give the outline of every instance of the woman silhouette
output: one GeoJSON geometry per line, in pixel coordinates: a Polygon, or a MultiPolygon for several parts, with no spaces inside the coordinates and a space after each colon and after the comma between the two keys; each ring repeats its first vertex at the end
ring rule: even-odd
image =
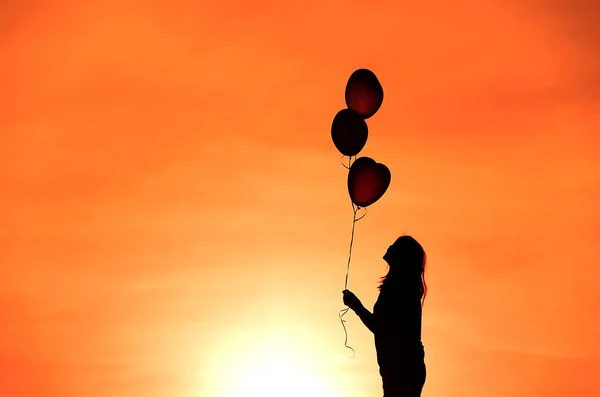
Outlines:
{"type": "Polygon", "coordinates": [[[379,287],[380,293],[372,313],[364,307],[360,300],[349,290],[343,290],[343,303],[354,311],[369,330],[373,332],[378,363],[382,380],[384,397],[420,397],[426,376],[426,368],[424,360],[424,348],[421,340],[422,308],[427,290],[424,275],[426,263],[426,255],[422,247],[414,238],[405,235],[398,238],[388,249],[383,257],[389,266],[388,274],[383,278],[379,287]]]}

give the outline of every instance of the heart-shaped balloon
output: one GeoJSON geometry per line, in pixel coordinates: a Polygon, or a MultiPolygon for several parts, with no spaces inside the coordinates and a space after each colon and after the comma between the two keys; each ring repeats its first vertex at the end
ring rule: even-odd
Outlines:
{"type": "Polygon", "coordinates": [[[337,113],[333,120],[331,128],[331,134],[333,142],[337,149],[345,156],[355,156],[361,151],[367,142],[368,134],[368,127],[364,119],[358,113],[351,109],[343,109],[337,113]]]}
{"type": "Polygon", "coordinates": [[[345,93],[345,100],[348,108],[354,110],[365,119],[369,118],[377,112],[382,104],[384,96],[383,89],[378,79],[374,73],[367,69],[358,69],[352,73],[347,83],[345,93]]]}
{"type": "Polygon", "coordinates": [[[372,158],[366,157],[362,157],[355,160],[351,166],[348,175],[348,189],[350,197],[353,203],[360,207],[366,207],[374,203],[384,195],[390,184],[391,180],[391,173],[387,166],[383,164],[375,162],[372,158]]]}

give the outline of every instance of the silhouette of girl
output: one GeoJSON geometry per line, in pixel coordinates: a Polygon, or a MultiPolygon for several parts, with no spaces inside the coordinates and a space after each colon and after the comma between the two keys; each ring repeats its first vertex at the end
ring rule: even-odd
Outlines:
{"type": "Polygon", "coordinates": [[[421,245],[413,237],[404,235],[398,238],[388,249],[383,257],[389,266],[388,274],[383,278],[379,288],[380,292],[372,313],[364,307],[360,300],[349,290],[343,290],[343,303],[354,311],[369,330],[373,333],[382,382],[384,397],[420,397],[426,378],[426,368],[424,358],[424,348],[421,340],[422,308],[427,290],[424,275],[426,263],[426,255],[421,245]]]}

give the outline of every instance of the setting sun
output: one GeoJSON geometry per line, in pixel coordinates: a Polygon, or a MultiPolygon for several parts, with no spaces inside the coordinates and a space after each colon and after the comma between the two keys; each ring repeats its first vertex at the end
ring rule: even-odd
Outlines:
{"type": "Polygon", "coordinates": [[[282,327],[274,327],[267,329],[258,326],[254,331],[248,331],[242,338],[227,334],[216,338],[214,342],[224,347],[215,349],[215,354],[210,358],[209,365],[215,375],[209,391],[211,397],[279,397],[283,395],[293,397],[342,397],[340,382],[343,378],[322,363],[326,355],[335,356],[335,349],[308,345],[304,342],[306,338],[296,332],[282,327]]]}
{"type": "Polygon", "coordinates": [[[336,395],[323,377],[294,365],[288,357],[271,357],[254,363],[243,372],[240,378],[232,381],[234,389],[227,393],[225,397],[279,397],[283,396],[294,397],[334,397],[336,395]]]}

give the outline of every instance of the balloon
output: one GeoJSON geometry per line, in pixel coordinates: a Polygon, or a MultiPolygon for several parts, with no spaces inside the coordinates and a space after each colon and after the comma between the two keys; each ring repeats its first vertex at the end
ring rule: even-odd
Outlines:
{"type": "Polygon", "coordinates": [[[345,156],[354,156],[358,154],[365,145],[368,137],[368,127],[364,119],[358,113],[351,109],[343,109],[337,113],[333,120],[331,128],[331,134],[333,142],[337,149],[345,156]]]}
{"type": "Polygon", "coordinates": [[[350,197],[353,203],[360,207],[366,207],[374,203],[382,197],[390,185],[391,179],[391,173],[387,166],[383,164],[375,162],[372,158],[366,157],[362,157],[355,160],[351,166],[348,175],[348,189],[350,197]]]}
{"type": "Polygon", "coordinates": [[[345,100],[348,108],[354,110],[361,115],[364,119],[368,119],[377,112],[382,104],[384,95],[382,86],[373,72],[367,69],[358,69],[352,73],[347,83],[345,93],[345,100]]]}

